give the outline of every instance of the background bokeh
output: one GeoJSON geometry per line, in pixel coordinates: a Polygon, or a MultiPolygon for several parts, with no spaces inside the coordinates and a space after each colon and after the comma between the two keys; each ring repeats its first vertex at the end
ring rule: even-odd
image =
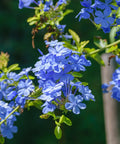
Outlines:
{"type": "MultiPolygon", "coordinates": [[[[6,140],[6,144],[65,144],[105,144],[105,137],[104,122],[103,109],[102,94],[101,90],[100,67],[96,62],[92,60],[92,66],[88,68],[84,75],[83,81],[89,82],[89,86],[92,90],[93,94],[95,95],[96,101],[94,102],[87,102],[87,107],[85,110],[81,110],[81,115],[76,115],[70,114],[69,116],[73,122],[73,126],[69,127],[65,125],[63,127],[63,135],[62,139],[58,141],[55,137],[53,133],[54,129],[54,123],[51,119],[45,120],[41,120],[38,116],[42,113],[38,110],[33,107],[30,111],[24,110],[24,113],[19,117],[16,123],[19,129],[18,133],[14,135],[14,139],[10,140],[6,140]]],[[[26,67],[33,66],[37,60],[39,55],[37,48],[39,48],[45,52],[46,54],[47,50],[44,46],[43,37],[44,32],[42,31],[36,35],[35,40],[36,49],[32,49],[31,40],[31,32],[32,28],[27,24],[26,19],[34,14],[34,11],[30,9],[21,9],[23,10],[18,9],[18,0],[0,0],[0,51],[8,52],[10,55],[10,60],[9,64],[19,63],[22,68],[26,67]]],[[[81,41],[90,39],[89,47],[95,47],[93,44],[93,37],[100,35],[106,38],[109,35],[103,35],[102,31],[97,31],[95,27],[87,20],[82,20],[80,23],[75,17],[81,9],[80,2],[79,0],[74,0],[68,7],[74,10],[74,13],[70,14],[63,20],[62,24],[67,24],[66,32],[70,28],[77,32],[81,38],[81,41]]]]}

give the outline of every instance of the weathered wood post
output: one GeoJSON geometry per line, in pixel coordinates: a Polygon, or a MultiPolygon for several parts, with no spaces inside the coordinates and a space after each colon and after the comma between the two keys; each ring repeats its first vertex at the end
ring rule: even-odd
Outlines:
{"type": "MultiPolygon", "coordinates": [[[[105,94],[103,94],[103,98],[104,114],[105,125],[106,137],[106,144],[120,144],[119,126],[118,119],[118,115],[120,115],[120,113],[118,113],[118,109],[117,106],[118,102],[115,100],[111,98],[111,94],[109,93],[105,94]]],[[[105,83],[111,81],[112,75],[113,71],[114,73],[115,67],[115,63],[113,59],[111,59],[110,64],[111,65],[108,65],[108,61],[110,54],[104,54],[103,53],[102,58],[104,61],[106,66],[103,67],[102,65],[101,70],[101,75],[102,83],[105,83]]]]}

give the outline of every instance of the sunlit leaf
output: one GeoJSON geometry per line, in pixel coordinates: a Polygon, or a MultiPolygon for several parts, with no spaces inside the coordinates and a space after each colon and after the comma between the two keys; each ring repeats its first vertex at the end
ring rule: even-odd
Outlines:
{"type": "Polygon", "coordinates": [[[57,139],[61,139],[62,135],[62,131],[60,127],[60,126],[57,125],[54,130],[54,133],[57,139]]]}
{"type": "Polygon", "coordinates": [[[80,38],[77,33],[70,29],[68,30],[69,32],[72,36],[72,37],[75,42],[77,46],[79,46],[80,40],[80,38]]]}

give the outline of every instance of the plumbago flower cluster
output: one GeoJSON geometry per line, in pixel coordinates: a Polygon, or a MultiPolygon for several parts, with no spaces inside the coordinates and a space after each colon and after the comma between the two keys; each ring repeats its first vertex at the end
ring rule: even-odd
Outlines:
{"type": "Polygon", "coordinates": [[[102,2],[98,0],[94,0],[96,1],[92,4],[92,0],[85,0],[80,4],[85,8],[82,8],[78,15],[75,17],[79,17],[79,22],[82,19],[88,19],[93,23],[96,25],[96,23],[98,28],[100,27],[105,33],[109,33],[111,29],[111,27],[120,25],[119,10],[120,2],[119,0],[115,0],[115,2],[112,0],[105,0],[105,2],[102,2]]]}
{"type": "Polygon", "coordinates": [[[16,72],[11,72],[11,70],[19,69],[20,68],[16,66],[18,65],[13,65],[8,68],[9,69],[4,69],[3,73],[1,70],[0,79],[0,120],[1,125],[0,130],[2,136],[7,138],[9,139],[13,138],[13,133],[16,133],[17,131],[17,127],[13,125],[16,120],[16,116],[20,115],[20,112],[15,112],[16,108],[18,109],[18,105],[19,106],[22,108],[24,108],[26,101],[27,100],[32,98],[29,98],[30,93],[34,91],[35,88],[32,82],[32,80],[30,80],[28,76],[28,72],[29,72],[31,68],[23,69],[23,71],[18,74],[14,73],[16,72]],[[1,122],[5,120],[5,119],[7,120],[3,123],[1,123],[1,122]],[[10,116],[8,115],[11,113],[12,113],[10,116]],[[15,107],[15,111],[14,109],[15,107]]]}
{"type": "MultiPolygon", "coordinates": [[[[116,41],[114,39],[119,37],[119,28],[120,20],[119,11],[120,1],[118,0],[114,2],[111,0],[103,2],[96,0],[93,5],[91,0],[85,0],[79,3],[84,6],[76,17],[79,17],[79,22],[82,18],[91,20],[96,27],[100,29],[100,28],[106,33],[110,32],[112,36],[111,40],[114,42],[110,44],[107,44],[107,41],[100,38],[95,40],[94,44],[98,47],[98,49],[92,48],[84,48],[90,41],[84,41],[80,42],[80,39],[76,32],[70,29],[69,30],[69,34],[64,34],[64,30],[67,25],[61,25],[60,22],[65,16],[74,11],[69,9],[65,10],[65,7],[69,4],[69,0],[59,0],[55,3],[51,0],[19,0],[19,9],[25,8],[29,8],[34,10],[35,12],[34,16],[27,19],[28,24],[33,26],[32,33],[32,45],[35,49],[35,45],[34,41],[36,32],[40,31],[43,28],[46,32],[44,38],[46,46],[48,49],[48,54],[44,55],[40,49],[38,49],[40,56],[33,69],[32,67],[26,68],[21,71],[18,64],[14,64],[8,67],[9,55],[6,53],[1,52],[0,59],[0,143],[4,144],[4,138],[13,139],[13,134],[17,132],[18,130],[14,123],[16,120],[16,116],[18,116],[22,113],[24,108],[30,109],[31,106],[34,106],[42,111],[40,118],[45,119],[49,118],[51,116],[55,122],[56,126],[54,132],[57,139],[60,139],[62,136],[62,131],[61,127],[62,123],[64,123],[69,126],[73,125],[71,121],[67,116],[67,112],[71,112],[75,114],[80,114],[80,111],[86,108],[85,101],[95,101],[95,98],[88,86],[88,83],[81,81],[82,73],[86,71],[86,67],[91,66],[91,61],[86,59],[90,57],[97,61],[99,64],[104,65],[104,62],[99,54],[102,51],[106,53],[112,53],[115,55],[119,55],[115,58],[120,65],[120,59],[117,57],[120,55],[120,51],[118,47],[120,40],[116,41]],[[36,78],[38,82],[38,87],[32,81],[36,78]],[[14,71],[19,70],[18,74],[14,71]],[[113,29],[111,33],[111,28],[113,29]],[[31,76],[31,74],[35,76],[31,76]]],[[[113,80],[110,84],[114,85],[112,89],[112,97],[120,101],[119,92],[120,94],[119,81],[119,67],[113,75],[113,80]]],[[[104,92],[107,92],[108,84],[103,85],[104,92]]]]}
{"type": "Polygon", "coordinates": [[[64,107],[68,110],[72,110],[74,114],[78,114],[80,113],[80,109],[85,109],[86,105],[84,103],[80,103],[84,100],[95,100],[93,95],[91,94],[91,90],[87,87],[89,86],[85,86],[80,82],[73,82],[74,78],[74,72],[86,71],[85,66],[90,66],[91,62],[90,61],[86,59],[84,55],[79,56],[76,52],[68,49],[64,47],[62,42],[58,42],[57,40],[49,42],[46,43],[50,45],[48,51],[50,52],[46,55],[42,55],[44,56],[38,58],[40,59],[35,65],[35,69],[34,67],[33,71],[39,80],[39,88],[43,87],[42,88],[42,92],[43,94],[37,98],[46,102],[41,106],[44,107],[42,111],[44,113],[53,112],[56,108],[63,109],[64,111],[64,107]]]}

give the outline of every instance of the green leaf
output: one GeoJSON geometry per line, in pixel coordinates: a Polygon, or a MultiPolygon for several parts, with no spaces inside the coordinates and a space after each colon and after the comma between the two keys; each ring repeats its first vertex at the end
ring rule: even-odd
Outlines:
{"type": "Polygon", "coordinates": [[[27,19],[28,24],[29,23],[35,21],[39,20],[38,19],[37,17],[31,17],[27,19]]]}
{"type": "Polygon", "coordinates": [[[36,78],[34,76],[28,75],[29,79],[34,80],[36,78]]]}
{"type": "Polygon", "coordinates": [[[118,48],[118,45],[115,45],[111,47],[106,49],[106,53],[110,53],[114,51],[118,48]]]}
{"type": "Polygon", "coordinates": [[[44,40],[46,40],[50,38],[52,34],[53,33],[46,33],[44,36],[44,40]]]}
{"type": "Polygon", "coordinates": [[[79,46],[80,40],[80,38],[77,33],[70,29],[68,30],[69,32],[72,36],[72,37],[75,42],[77,46],[79,46]]]}
{"type": "Polygon", "coordinates": [[[86,82],[82,82],[82,85],[87,86],[89,84],[86,82]]]}
{"type": "Polygon", "coordinates": [[[39,27],[38,28],[39,30],[43,29],[48,25],[44,23],[45,24],[43,24],[39,27]]]}
{"type": "Polygon", "coordinates": [[[104,66],[105,65],[104,62],[99,54],[94,54],[90,56],[99,63],[99,64],[104,66]]]}
{"type": "Polygon", "coordinates": [[[56,115],[52,112],[48,112],[47,114],[51,116],[55,119],[56,119],[56,115]]]}
{"type": "Polygon", "coordinates": [[[32,93],[31,96],[32,97],[36,98],[40,96],[42,93],[42,89],[41,88],[37,88],[36,87],[35,92],[32,93]]]}
{"type": "Polygon", "coordinates": [[[59,122],[60,124],[64,122],[65,118],[65,117],[66,116],[62,115],[59,120],[59,122]]]}
{"type": "Polygon", "coordinates": [[[116,31],[117,33],[118,27],[112,27],[109,35],[110,41],[112,43],[115,41],[116,31]]]}
{"type": "Polygon", "coordinates": [[[41,106],[43,103],[41,100],[33,100],[35,101],[31,101],[24,106],[28,108],[29,108],[33,106],[40,110],[42,109],[41,106]]]}
{"type": "Polygon", "coordinates": [[[28,24],[31,26],[37,23],[37,21],[32,21],[28,24]]]}
{"type": "Polygon", "coordinates": [[[33,106],[37,107],[36,108],[41,110],[42,109],[41,106],[43,104],[41,100],[35,100],[37,101],[33,101],[33,106]]]}
{"type": "Polygon", "coordinates": [[[68,48],[72,50],[77,50],[77,47],[73,46],[73,45],[66,41],[62,41],[64,42],[63,46],[68,48]]]}
{"type": "Polygon", "coordinates": [[[14,64],[10,66],[9,66],[7,70],[8,74],[10,71],[20,70],[19,64],[14,64]]]}
{"type": "MultiPolygon", "coordinates": [[[[91,54],[90,57],[92,58],[99,63],[99,64],[104,66],[105,65],[104,62],[101,57],[98,53],[94,54],[91,54]]],[[[85,48],[85,53],[86,51],[89,55],[90,52],[94,52],[95,50],[95,48],[89,49],[91,48],[85,48]]]]}
{"type": "Polygon", "coordinates": [[[43,119],[47,119],[51,116],[47,114],[43,114],[39,116],[41,117],[39,118],[43,119]]]}
{"type": "Polygon", "coordinates": [[[89,39],[88,41],[82,41],[78,47],[78,52],[82,53],[84,49],[84,47],[89,43],[89,39]]]}
{"type": "Polygon", "coordinates": [[[57,139],[61,139],[62,135],[62,131],[60,127],[61,126],[56,126],[54,130],[54,133],[57,139]]]}
{"type": "Polygon", "coordinates": [[[4,136],[3,138],[0,134],[0,144],[4,144],[5,142],[4,136]]]}
{"type": "Polygon", "coordinates": [[[70,126],[72,126],[72,121],[67,117],[65,117],[63,122],[67,125],[70,126]]]}
{"type": "Polygon", "coordinates": [[[81,78],[83,75],[81,73],[77,72],[73,72],[71,73],[74,77],[81,78]]]}

